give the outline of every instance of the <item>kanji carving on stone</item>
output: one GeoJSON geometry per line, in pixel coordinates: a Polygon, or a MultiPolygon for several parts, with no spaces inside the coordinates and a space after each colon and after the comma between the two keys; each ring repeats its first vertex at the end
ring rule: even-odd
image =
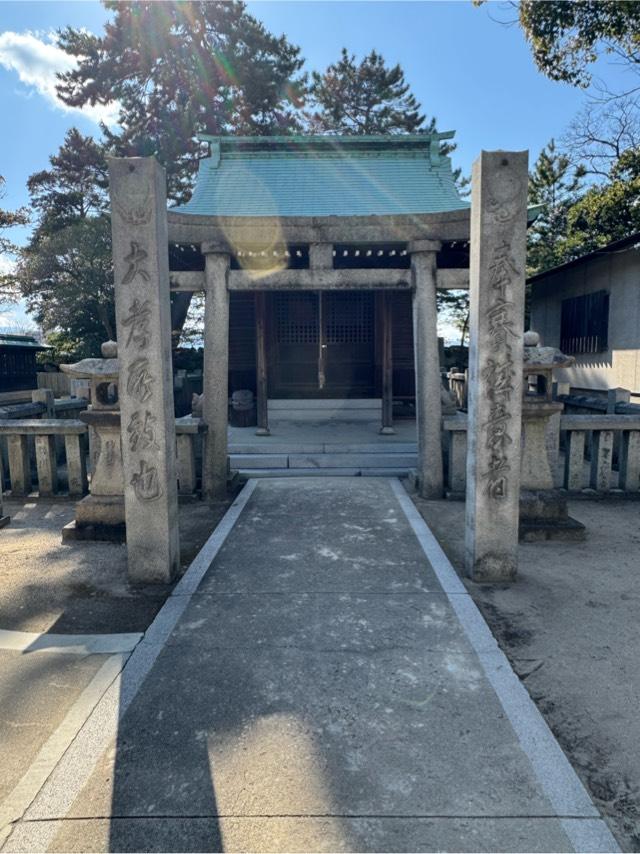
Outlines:
{"type": "Polygon", "coordinates": [[[150,274],[144,269],[142,265],[148,257],[148,253],[143,249],[134,241],[130,242],[131,249],[130,253],[124,257],[124,261],[128,264],[128,269],[122,281],[123,286],[130,284],[139,276],[146,282],[150,282],[150,274]]]}
{"type": "Polygon", "coordinates": [[[510,283],[514,276],[518,276],[519,273],[510,254],[510,247],[508,243],[502,243],[495,247],[493,257],[489,267],[489,280],[491,287],[499,292],[500,298],[504,300],[506,287],[510,283]]]}
{"type": "Polygon", "coordinates": [[[144,417],[140,411],[134,412],[127,427],[127,431],[129,438],[129,446],[132,451],[143,450],[147,450],[151,448],[157,449],[158,445],[156,441],[156,428],[155,430],[156,418],[147,410],[145,410],[144,417]]]}
{"type": "Polygon", "coordinates": [[[149,370],[149,360],[146,358],[138,358],[130,365],[127,383],[127,391],[142,404],[151,397],[154,379],[149,370]]]}
{"type": "Polygon", "coordinates": [[[159,481],[157,468],[149,465],[141,459],[139,471],[133,474],[130,482],[138,499],[145,501],[151,501],[158,498],[163,494],[159,481]]]}
{"type": "Polygon", "coordinates": [[[510,254],[509,244],[503,241],[495,246],[489,268],[489,280],[492,290],[493,300],[487,311],[488,329],[495,358],[488,359],[482,373],[483,379],[487,382],[490,407],[488,421],[482,426],[485,433],[485,446],[490,453],[487,469],[483,474],[487,481],[487,493],[490,498],[500,500],[507,497],[508,485],[506,474],[510,469],[506,448],[514,442],[508,432],[511,415],[507,405],[514,389],[513,382],[515,371],[509,340],[510,336],[515,337],[513,311],[513,303],[506,299],[506,290],[518,272],[510,254]]]}
{"type": "Polygon", "coordinates": [[[507,342],[509,335],[515,337],[516,335],[513,329],[514,321],[510,316],[513,303],[502,300],[498,300],[488,311],[488,329],[493,349],[499,348],[507,342]]]}
{"type": "Polygon", "coordinates": [[[149,342],[150,338],[149,323],[150,323],[151,311],[148,300],[141,301],[135,298],[130,308],[129,314],[123,321],[123,325],[129,328],[129,333],[127,338],[126,345],[128,346],[133,342],[140,349],[144,349],[149,342]]]}

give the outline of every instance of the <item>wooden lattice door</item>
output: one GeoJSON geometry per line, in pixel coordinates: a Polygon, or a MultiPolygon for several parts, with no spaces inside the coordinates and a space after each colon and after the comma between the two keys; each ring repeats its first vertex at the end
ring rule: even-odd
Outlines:
{"type": "Polygon", "coordinates": [[[269,376],[270,397],[317,397],[336,398],[373,396],[375,381],[375,316],[373,295],[368,292],[291,292],[272,295],[270,317],[269,376]]]}

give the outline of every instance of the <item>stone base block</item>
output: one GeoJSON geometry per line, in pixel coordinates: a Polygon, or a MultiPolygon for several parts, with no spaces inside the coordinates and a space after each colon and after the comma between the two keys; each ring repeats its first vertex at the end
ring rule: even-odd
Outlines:
{"type": "Polygon", "coordinates": [[[75,520],[63,527],[62,532],[62,542],[81,541],[102,541],[122,543],[126,542],[126,528],[125,524],[117,525],[85,524],[81,525],[75,520]]]}
{"type": "Polygon", "coordinates": [[[522,490],[520,500],[520,511],[519,540],[526,542],[552,540],[575,541],[583,541],[586,536],[585,525],[568,516],[567,498],[566,494],[554,489],[548,490],[522,490]]]}
{"type": "Polygon", "coordinates": [[[125,524],[124,496],[104,496],[88,495],[76,504],[76,522],[80,525],[97,525],[116,526],[125,524]]]}
{"type": "Polygon", "coordinates": [[[123,496],[102,496],[88,495],[76,504],[76,519],[62,529],[62,536],[63,542],[78,540],[93,540],[115,542],[126,542],[126,530],[124,500],[123,496]]]}
{"type": "Polygon", "coordinates": [[[568,518],[568,508],[566,495],[555,489],[536,490],[522,489],[520,497],[520,519],[553,520],[560,520],[568,518]]]}
{"type": "Polygon", "coordinates": [[[584,525],[570,516],[561,521],[537,520],[521,520],[519,527],[519,538],[521,542],[535,542],[547,540],[581,542],[586,539],[586,529],[584,525]]]}
{"type": "Polygon", "coordinates": [[[10,517],[8,516],[0,516],[0,529],[8,525],[10,521],[10,517]]]}

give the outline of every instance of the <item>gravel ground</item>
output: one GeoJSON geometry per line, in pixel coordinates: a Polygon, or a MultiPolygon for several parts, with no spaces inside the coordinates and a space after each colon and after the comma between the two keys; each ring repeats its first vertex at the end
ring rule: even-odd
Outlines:
{"type": "MultiPolygon", "coordinates": [[[[126,572],[126,549],[124,545],[102,542],[61,543],[61,528],[74,518],[74,503],[62,500],[14,501],[5,499],[3,511],[11,517],[11,524],[0,531],[0,629],[61,633],[108,633],[145,631],[171,590],[171,585],[136,586],[128,582],[126,572]]],[[[227,501],[210,504],[195,502],[180,505],[181,569],[185,570],[226,511],[232,498],[227,501]]]]}
{"type": "MultiPolygon", "coordinates": [[[[547,721],[625,851],[640,851],[640,695],[639,614],[640,536],[637,502],[613,501],[571,501],[570,515],[587,525],[587,540],[582,543],[533,543],[520,545],[519,577],[512,586],[465,583],[514,668],[547,721]]],[[[464,555],[464,506],[463,502],[427,501],[411,496],[456,569],[462,574],[464,555]]]]}

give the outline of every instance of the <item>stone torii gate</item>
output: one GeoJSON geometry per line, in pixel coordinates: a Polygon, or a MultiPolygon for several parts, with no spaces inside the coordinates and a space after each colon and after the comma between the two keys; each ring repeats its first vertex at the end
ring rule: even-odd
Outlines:
{"type": "Polygon", "coordinates": [[[257,280],[246,271],[230,269],[235,245],[271,243],[274,223],[245,217],[225,222],[167,211],[164,172],[152,157],[112,159],[110,169],[117,333],[121,366],[120,394],[127,536],[131,577],[149,581],[169,581],[178,566],[177,503],[171,362],[170,291],[205,293],[204,420],[208,427],[203,466],[203,499],[216,499],[226,494],[228,385],[229,293],[233,290],[403,289],[412,291],[420,494],[427,498],[441,498],[443,486],[441,438],[440,377],[437,338],[436,288],[471,286],[469,435],[466,535],[468,575],[481,581],[512,578],[516,567],[520,457],[521,381],[526,228],[527,152],[483,152],[474,166],[471,220],[471,270],[438,269],[437,259],[443,240],[468,240],[470,211],[464,209],[438,214],[379,217],[334,217],[282,220],[275,224],[284,243],[309,244],[309,269],[275,271],[257,280]],[[411,256],[411,269],[364,270],[332,268],[333,244],[384,241],[402,236],[411,256]],[[205,272],[169,273],[167,255],[168,241],[199,245],[205,260],[205,272]],[[131,443],[137,425],[149,441],[131,443]]]}

